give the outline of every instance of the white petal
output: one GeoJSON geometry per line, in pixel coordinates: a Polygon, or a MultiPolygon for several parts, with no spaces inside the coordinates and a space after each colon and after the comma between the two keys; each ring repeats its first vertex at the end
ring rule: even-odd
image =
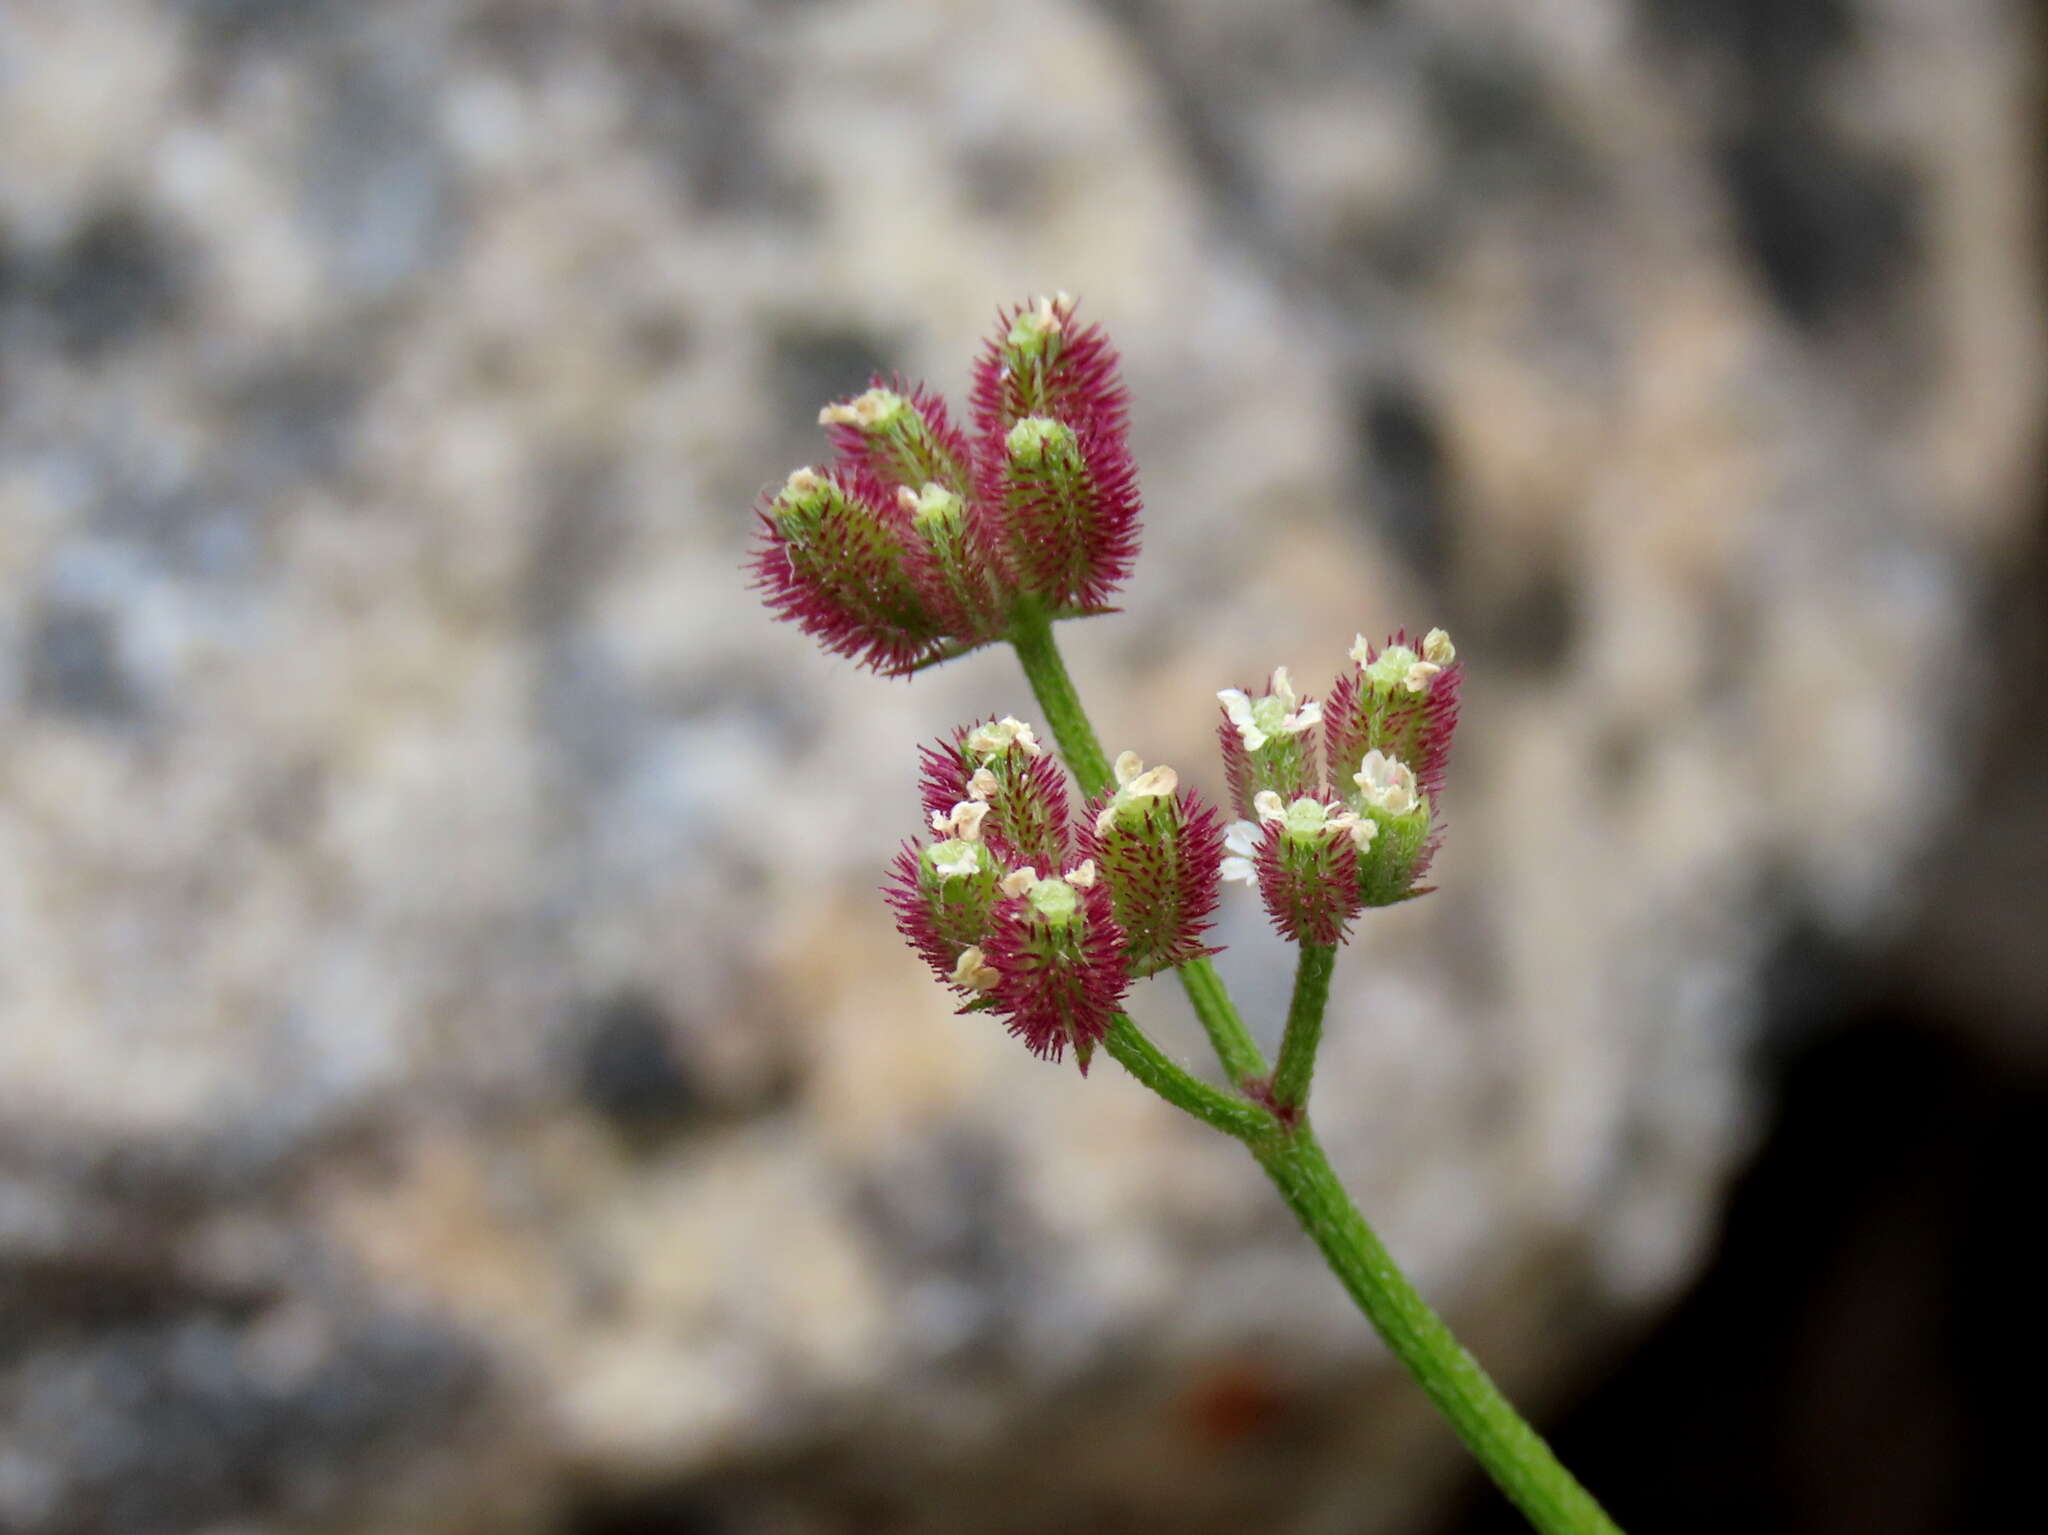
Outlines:
{"type": "Polygon", "coordinates": [[[1228,857],[1221,861],[1220,876],[1223,881],[1233,881],[1256,885],[1257,881],[1256,864],[1248,857],[1228,857]]]}
{"type": "Polygon", "coordinates": [[[1127,783],[1127,792],[1134,798],[1142,797],[1165,798],[1171,797],[1177,791],[1178,777],[1175,769],[1162,764],[1143,773],[1127,783]]]}
{"type": "Polygon", "coordinates": [[[1404,678],[1406,689],[1413,694],[1425,691],[1432,679],[1442,671],[1441,666],[1428,661],[1418,661],[1409,667],[1404,678]]]}

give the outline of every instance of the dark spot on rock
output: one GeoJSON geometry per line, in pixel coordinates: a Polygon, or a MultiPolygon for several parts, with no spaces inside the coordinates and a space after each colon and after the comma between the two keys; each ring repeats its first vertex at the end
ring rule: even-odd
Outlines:
{"type": "Polygon", "coordinates": [[[1730,138],[1718,149],[1717,167],[1732,204],[1738,230],[1778,309],[1797,324],[1810,328],[1870,304],[1912,267],[1919,225],[1920,189],[1907,167],[1850,146],[1814,123],[1773,117],[1730,138]]]}
{"type": "Polygon", "coordinates": [[[1430,50],[1423,63],[1425,97],[1432,121],[1453,152],[1468,155],[1525,152],[1552,124],[1544,101],[1540,79],[1533,67],[1497,49],[1485,51],[1445,46],[1430,50]]]}
{"type": "Polygon", "coordinates": [[[648,373],[658,374],[673,368],[688,357],[694,338],[687,319],[680,313],[666,310],[637,317],[630,323],[626,338],[629,350],[635,362],[648,373]]]}
{"type": "Polygon", "coordinates": [[[1206,1362],[1184,1386],[1178,1408],[1186,1430],[1204,1454],[1240,1450],[1251,1443],[1270,1442],[1291,1427],[1304,1404],[1301,1391],[1267,1360],[1245,1356],[1206,1362]]]}
{"type": "Polygon", "coordinates": [[[299,186],[306,218],[320,236],[327,269],[337,283],[357,295],[380,299],[404,286],[453,249],[461,228],[454,180],[419,62],[392,58],[367,47],[335,47],[331,63],[318,74],[322,91],[307,144],[299,186]]]}
{"type": "Polygon", "coordinates": [[[885,339],[863,332],[826,326],[810,327],[791,325],[778,329],[772,339],[771,367],[780,417],[811,421],[825,402],[864,390],[875,373],[886,371],[888,357],[901,354],[885,339]]]}
{"type": "Polygon", "coordinates": [[[1907,166],[1852,143],[1828,123],[1819,106],[1828,67],[1857,44],[1857,15],[1844,0],[1644,0],[1651,32],[1691,61],[1705,61],[1717,136],[1714,160],[1740,239],[1778,309],[1793,323],[1810,329],[1872,304],[1909,269],[1920,239],[1921,189],[1907,166]]]}
{"type": "Polygon", "coordinates": [[[65,601],[46,602],[32,624],[26,644],[28,697],[31,705],[64,715],[103,722],[122,722],[132,719],[139,710],[139,696],[123,664],[113,616],[98,608],[65,601]]]}
{"type": "Polygon", "coordinates": [[[651,998],[634,990],[617,994],[594,1009],[582,1041],[578,1065],[578,1090],[583,1101],[621,1132],[641,1139],[680,1129],[703,1116],[707,1107],[701,1087],[678,1054],[667,1016],[651,998]]]}
{"type": "Polygon", "coordinates": [[[1579,598],[1564,570],[1549,559],[1530,559],[1519,569],[1516,580],[1504,590],[1490,590],[1475,599],[1462,601],[1454,632],[1473,634],[1473,654],[1485,656],[1487,666],[1525,678],[1557,677],[1568,667],[1580,628],[1579,598]]]}
{"type": "Polygon", "coordinates": [[[1596,732],[1592,749],[1594,769],[1604,798],[1611,799],[1626,793],[1640,779],[1649,748],[1649,742],[1643,729],[1633,724],[1620,721],[1610,721],[1596,732]]]}
{"type": "Polygon", "coordinates": [[[624,537],[612,464],[597,455],[575,455],[548,463],[544,500],[531,552],[526,593],[529,618],[537,628],[550,629],[570,624],[580,615],[587,592],[600,578],[624,537]]]}
{"type": "Polygon", "coordinates": [[[692,1483],[631,1488],[593,1488],[572,1497],[556,1526],[559,1535],[726,1535],[737,1528],[716,1496],[692,1483]]]}
{"type": "Polygon", "coordinates": [[[231,391],[228,406],[237,476],[251,482],[251,489],[267,492],[289,483],[332,476],[346,464],[356,414],[363,394],[362,379],[340,363],[312,357],[283,357],[251,372],[231,391]]]}
{"type": "Polygon", "coordinates": [[[335,1510],[380,1464],[418,1456],[447,1441],[488,1383],[483,1358],[466,1339],[423,1322],[386,1316],[345,1328],[322,1359],[282,1381],[252,1367],[246,1329],[210,1317],[108,1331],[81,1347],[45,1353],[21,1374],[12,1426],[20,1452],[37,1456],[49,1482],[49,1506],[38,1528],[59,1535],[116,1529],[132,1535],[167,1535],[258,1515],[304,1518],[335,1510]]]}
{"type": "Polygon", "coordinates": [[[116,484],[108,487],[89,513],[91,528],[114,538],[144,545],[164,569],[195,580],[224,581],[247,576],[258,568],[264,545],[256,506],[243,494],[216,493],[189,486],[168,490],[116,484]]]}
{"type": "Polygon", "coordinates": [[[74,356],[91,358],[169,321],[179,309],[184,292],[177,257],[162,234],[133,209],[118,206],[104,209],[87,220],[52,258],[35,287],[59,345],[74,356]]]}
{"type": "Polygon", "coordinates": [[[1038,1218],[1015,1186],[1005,1147],[975,1129],[954,1127],[885,1166],[864,1172],[849,1188],[849,1200],[862,1229],[872,1234],[876,1251],[904,1285],[929,1286],[934,1280],[951,1298],[942,1314],[910,1317],[914,1348],[933,1357],[1000,1364],[1016,1344],[1013,1320],[1029,1311],[1047,1250],[1038,1218]]]}
{"type": "Polygon", "coordinates": [[[1054,175],[1045,155],[1025,147],[1001,142],[960,147],[955,164],[963,202],[972,213],[994,219],[1015,218],[1045,207],[1055,189],[1054,175]]]}
{"type": "Polygon", "coordinates": [[[1759,1063],[1780,1070],[1791,1058],[1879,1000],[1880,982],[1865,957],[1850,941],[1827,928],[1804,907],[1798,881],[1782,869],[1768,869],[1759,877],[1760,909],[1780,916],[1783,922],[1759,970],[1760,1015],[1766,1024],[1757,1041],[1759,1063]]]}
{"type": "Polygon", "coordinates": [[[771,153],[762,116],[772,109],[771,85],[755,55],[678,18],[651,18],[613,29],[616,63],[628,83],[635,136],[671,165],[693,205],[711,213],[763,213],[787,219],[811,219],[818,209],[816,185],[794,174],[771,153]]]}
{"type": "Polygon", "coordinates": [[[258,43],[295,42],[337,15],[359,8],[345,0],[175,0],[191,18],[198,41],[218,48],[258,43]]]}
{"type": "Polygon", "coordinates": [[[1713,51],[1728,59],[1751,87],[1768,87],[1806,79],[1822,63],[1854,42],[1855,18],[1847,0],[1640,0],[1653,33],[1669,43],[1713,51]]]}
{"type": "Polygon", "coordinates": [[[1424,402],[1410,389],[1385,383],[1368,391],[1359,408],[1359,432],[1363,474],[1368,490],[1368,513],[1414,570],[1430,583],[1440,583],[1446,573],[1451,522],[1446,455],[1436,420],[1424,402]]]}

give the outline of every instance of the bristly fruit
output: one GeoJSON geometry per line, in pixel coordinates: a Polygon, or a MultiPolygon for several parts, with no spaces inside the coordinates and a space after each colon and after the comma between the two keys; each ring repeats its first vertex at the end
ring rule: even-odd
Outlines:
{"type": "Polygon", "coordinates": [[[866,392],[825,405],[820,414],[838,456],[827,470],[799,469],[765,507],[753,563],[756,586],[777,616],[796,623],[828,648],[885,674],[903,675],[1005,637],[1016,615],[1028,609],[1057,619],[1103,612],[1133,565],[1138,547],[1140,504],[1126,437],[1126,400],[1114,350],[1098,327],[1077,325],[1073,299],[1063,294],[999,315],[999,325],[975,372],[972,437],[955,425],[941,398],[923,386],[877,376],[866,392]]]}
{"type": "Polygon", "coordinates": [[[1116,786],[1092,803],[1084,815],[1080,835],[1081,849],[1100,868],[1126,939],[1125,958],[1135,979],[1215,952],[1200,941],[1217,903],[1223,848],[1222,819],[1189,788],[1183,789],[1173,768],[1162,765],[1147,770],[1135,752],[1124,752],[1113,765],[1116,786]]]}
{"type": "MultiPolygon", "coordinates": [[[[964,1011],[993,1011],[1040,1056],[1058,1059],[1071,1045],[1084,1072],[1094,1048],[1108,1032],[1134,975],[1113,892],[1086,851],[1077,859],[1065,776],[1027,723],[1008,716],[957,729],[920,753],[920,795],[933,841],[900,852],[885,892],[901,931],[938,977],[968,999],[964,1011]]],[[[1199,816],[1193,816],[1188,841],[1201,846],[1199,816]]]]}
{"type": "Polygon", "coordinates": [[[1234,813],[1242,819],[1252,816],[1255,795],[1269,790],[1286,799],[1313,792],[1321,783],[1312,728],[1324,717],[1321,704],[1296,695],[1287,667],[1274,670],[1265,693],[1256,697],[1233,687],[1216,693],[1225,714],[1217,732],[1234,813]]]}
{"type": "Polygon", "coordinates": [[[1339,678],[1325,706],[1297,698],[1284,668],[1275,672],[1267,694],[1255,698],[1233,688],[1218,694],[1226,713],[1218,737],[1238,819],[1229,829],[1222,878],[1257,885],[1277,929],[1292,940],[1322,944],[1343,940],[1356,913],[1428,892],[1422,882],[1442,836],[1433,801],[1441,789],[1457,717],[1462,670],[1448,634],[1435,628],[1416,646],[1399,632],[1382,648],[1358,639],[1351,653],[1355,669],[1339,678]],[[1325,779],[1317,767],[1310,730],[1323,724],[1325,779]]]}

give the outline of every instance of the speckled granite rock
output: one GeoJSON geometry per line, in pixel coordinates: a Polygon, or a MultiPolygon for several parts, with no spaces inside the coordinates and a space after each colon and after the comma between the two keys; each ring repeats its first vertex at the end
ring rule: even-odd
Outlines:
{"type": "MultiPolygon", "coordinates": [[[[1358,629],[1446,621],[1473,670],[1440,895],[1374,922],[1341,977],[1318,1113],[1369,1211],[1499,1372],[1532,1398],[1686,1277],[1749,1118],[1739,1068],[1760,957],[1793,914],[1854,939],[1884,925],[1970,751],[1973,601],[2012,529],[2042,395],[2019,23],[1992,0],[1503,4],[845,4],[20,0],[0,16],[0,1465],[0,1530],[159,1531],[1089,1528],[1387,1528],[1425,1503],[1451,1452],[1234,1148],[1205,1139],[1108,1070],[1082,1085],[958,1018],[895,942],[872,886],[912,813],[911,749],[962,716],[1029,707],[1005,657],[979,656],[906,687],[851,675],[760,615],[736,577],[753,496],[820,447],[810,417],[880,362],[957,390],[994,302],[1056,284],[1077,290],[1126,349],[1150,534],[1127,616],[1073,629],[1069,648],[1108,736],[1213,784],[1211,692],[1282,662],[1320,682],[1358,629]],[[806,857],[783,840],[790,799],[804,805],[806,857]]],[[[1223,965],[1266,1020],[1285,986],[1276,948],[1240,908],[1223,965]]],[[[1200,1053],[1172,997],[1146,1002],[1176,1052],[1200,1053]]]]}

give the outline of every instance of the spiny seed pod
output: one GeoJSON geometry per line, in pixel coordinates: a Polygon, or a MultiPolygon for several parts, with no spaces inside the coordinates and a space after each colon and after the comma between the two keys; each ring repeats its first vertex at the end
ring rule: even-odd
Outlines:
{"type": "Polygon", "coordinates": [[[1115,352],[1099,328],[1075,325],[1073,299],[1063,294],[999,316],[999,326],[975,372],[972,412],[980,449],[981,509],[986,542],[1000,551],[1014,587],[1056,610],[1100,611],[1129,574],[1138,549],[1140,502],[1127,442],[1126,401],[1115,352]]]}
{"type": "Polygon", "coordinates": [[[896,917],[898,928],[941,980],[961,986],[957,968],[964,953],[978,945],[988,930],[991,914],[1000,897],[1000,884],[1004,871],[977,835],[973,817],[947,828],[951,836],[922,848],[906,844],[895,861],[884,894],[896,917]]]}
{"type": "Polygon", "coordinates": [[[1256,821],[1233,822],[1225,843],[1232,856],[1224,860],[1222,877],[1256,884],[1277,930],[1290,941],[1328,945],[1343,941],[1359,908],[1359,869],[1379,830],[1373,821],[1316,796],[1302,794],[1289,803],[1268,789],[1255,795],[1256,821]]]}
{"type": "Polygon", "coordinates": [[[1287,800],[1318,791],[1321,781],[1316,759],[1313,728],[1324,716],[1320,703],[1297,696],[1286,667],[1274,670],[1266,693],[1255,697],[1240,689],[1223,689],[1216,695],[1225,712],[1218,734],[1233,811],[1240,818],[1252,817],[1255,795],[1269,790],[1287,800]]]}
{"type": "Polygon", "coordinates": [[[893,495],[900,487],[918,491],[933,483],[963,499],[974,489],[974,456],[965,434],[953,423],[942,398],[919,384],[906,390],[900,381],[876,377],[866,393],[826,405],[818,415],[840,456],[840,464],[871,478],[893,495]]]}
{"type": "Polygon", "coordinates": [[[1347,808],[1377,830],[1358,860],[1358,896],[1365,906],[1386,906],[1426,892],[1418,883],[1435,851],[1432,808],[1428,796],[1421,791],[1417,776],[1406,764],[1376,748],[1366,753],[1345,797],[1347,808]]]}
{"type": "Polygon", "coordinates": [[[1123,960],[1124,936],[1114,917],[1111,899],[1091,864],[1084,863],[1061,878],[1040,879],[1028,868],[1006,877],[982,948],[982,965],[995,976],[986,992],[991,1010],[1006,1018],[1010,1032],[1023,1039],[1033,1054],[1058,1061],[1070,1044],[1085,1075],[1095,1046],[1106,1036],[1130,982],[1123,960]]]}
{"type": "Polygon", "coordinates": [[[1074,322],[1076,303],[1070,295],[1062,293],[998,315],[998,328],[975,367],[972,396],[975,431],[986,441],[1001,440],[1018,421],[1037,414],[1057,419],[1077,429],[1120,438],[1125,429],[1127,396],[1120,378],[1117,353],[1099,326],[1078,327],[1074,322]]]}
{"type": "Polygon", "coordinates": [[[972,645],[1000,638],[1005,628],[1010,598],[993,554],[984,546],[969,513],[968,501],[941,483],[927,482],[918,490],[900,486],[895,493],[898,508],[909,521],[911,532],[905,555],[908,576],[924,598],[937,623],[954,643],[972,645]]]}
{"type": "Polygon", "coordinates": [[[1191,790],[1181,790],[1175,770],[1164,765],[1147,770],[1135,752],[1124,752],[1113,765],[1117,787],[1094,802],[1085,815],[1080,835],[1081,850],[1094,862],[1112,897],[1115,916],[1126,937],[1125,956],[1131,975],[1137,979],[1215,952],[1199,941],[1217,904],[1223,837],[1220,817],[1191,790]]]}
{"type": "Polygon", "coordinates": [[[1040,745],[1031,726],[1011,716],[955,730],[952,741],[922,749],[920,792],[926,813],[936,822],[963,799],[988,805],[988,815],[981,823],[981,836],[1008,866],[1060,867],[1070,850],[1069,800],[1065,776],[1057,761],[1040,745]]]}
{"type": "Polygon", "coordinates": [[[1422,794],[1433,799],[1441,790],[1457,717],[1463,670],[1449,636],[1441,629],[1431,629],[1418,647],[1409,643],[1404,630],[1391,637],[1384,648],[1375,648],[1360,634],[1350,653],[1356,666],[1337,681],[1324,712],[1326,752],[1333,774],[1355,769],[1369,751],[1380,750],[1410,767],[1422,794]]]}
{"type": "Polygon", "coordinates": [[[999,490],[1008,566],[1018,587],[1054,610],[1099,611],[1128,574],[1137,549],[1137,500],[1134,471],[1126,454],[1049,416],[1028,416],[1016,422],[1005,436],[999,490]]]}
{"type": "Polygon", "coordinates": [[[776,615],[794,622],[829,649],[886,673],[906,673],[937,653],[949,635],[917,583],[908,557],[917,538],[907,514],[892,502],[883,503],[851,478],[805,468],[794,471],[761,515],[761,535],[753,562],[756,588],[776,615]]]}
{"type": "Polygon", "coordinates": [[[1004,637],[1021,611],[1032,607],[1056,618],[1102,612],[1136,559],[1140,508],[1115,353],[1098,327],[1076,326],[1073,300],[1064,294],[1000,316],[999,332],[975,371],[973,437],[956,427],[941,398],[924,387],[877,377],[865,392],[827,404],[819,415],[839,455],[830,471],[798,470],[761,515],[761,539],[750,561],[769,608],[838,652],[886,674],[903,675],[1004,637]]]}

